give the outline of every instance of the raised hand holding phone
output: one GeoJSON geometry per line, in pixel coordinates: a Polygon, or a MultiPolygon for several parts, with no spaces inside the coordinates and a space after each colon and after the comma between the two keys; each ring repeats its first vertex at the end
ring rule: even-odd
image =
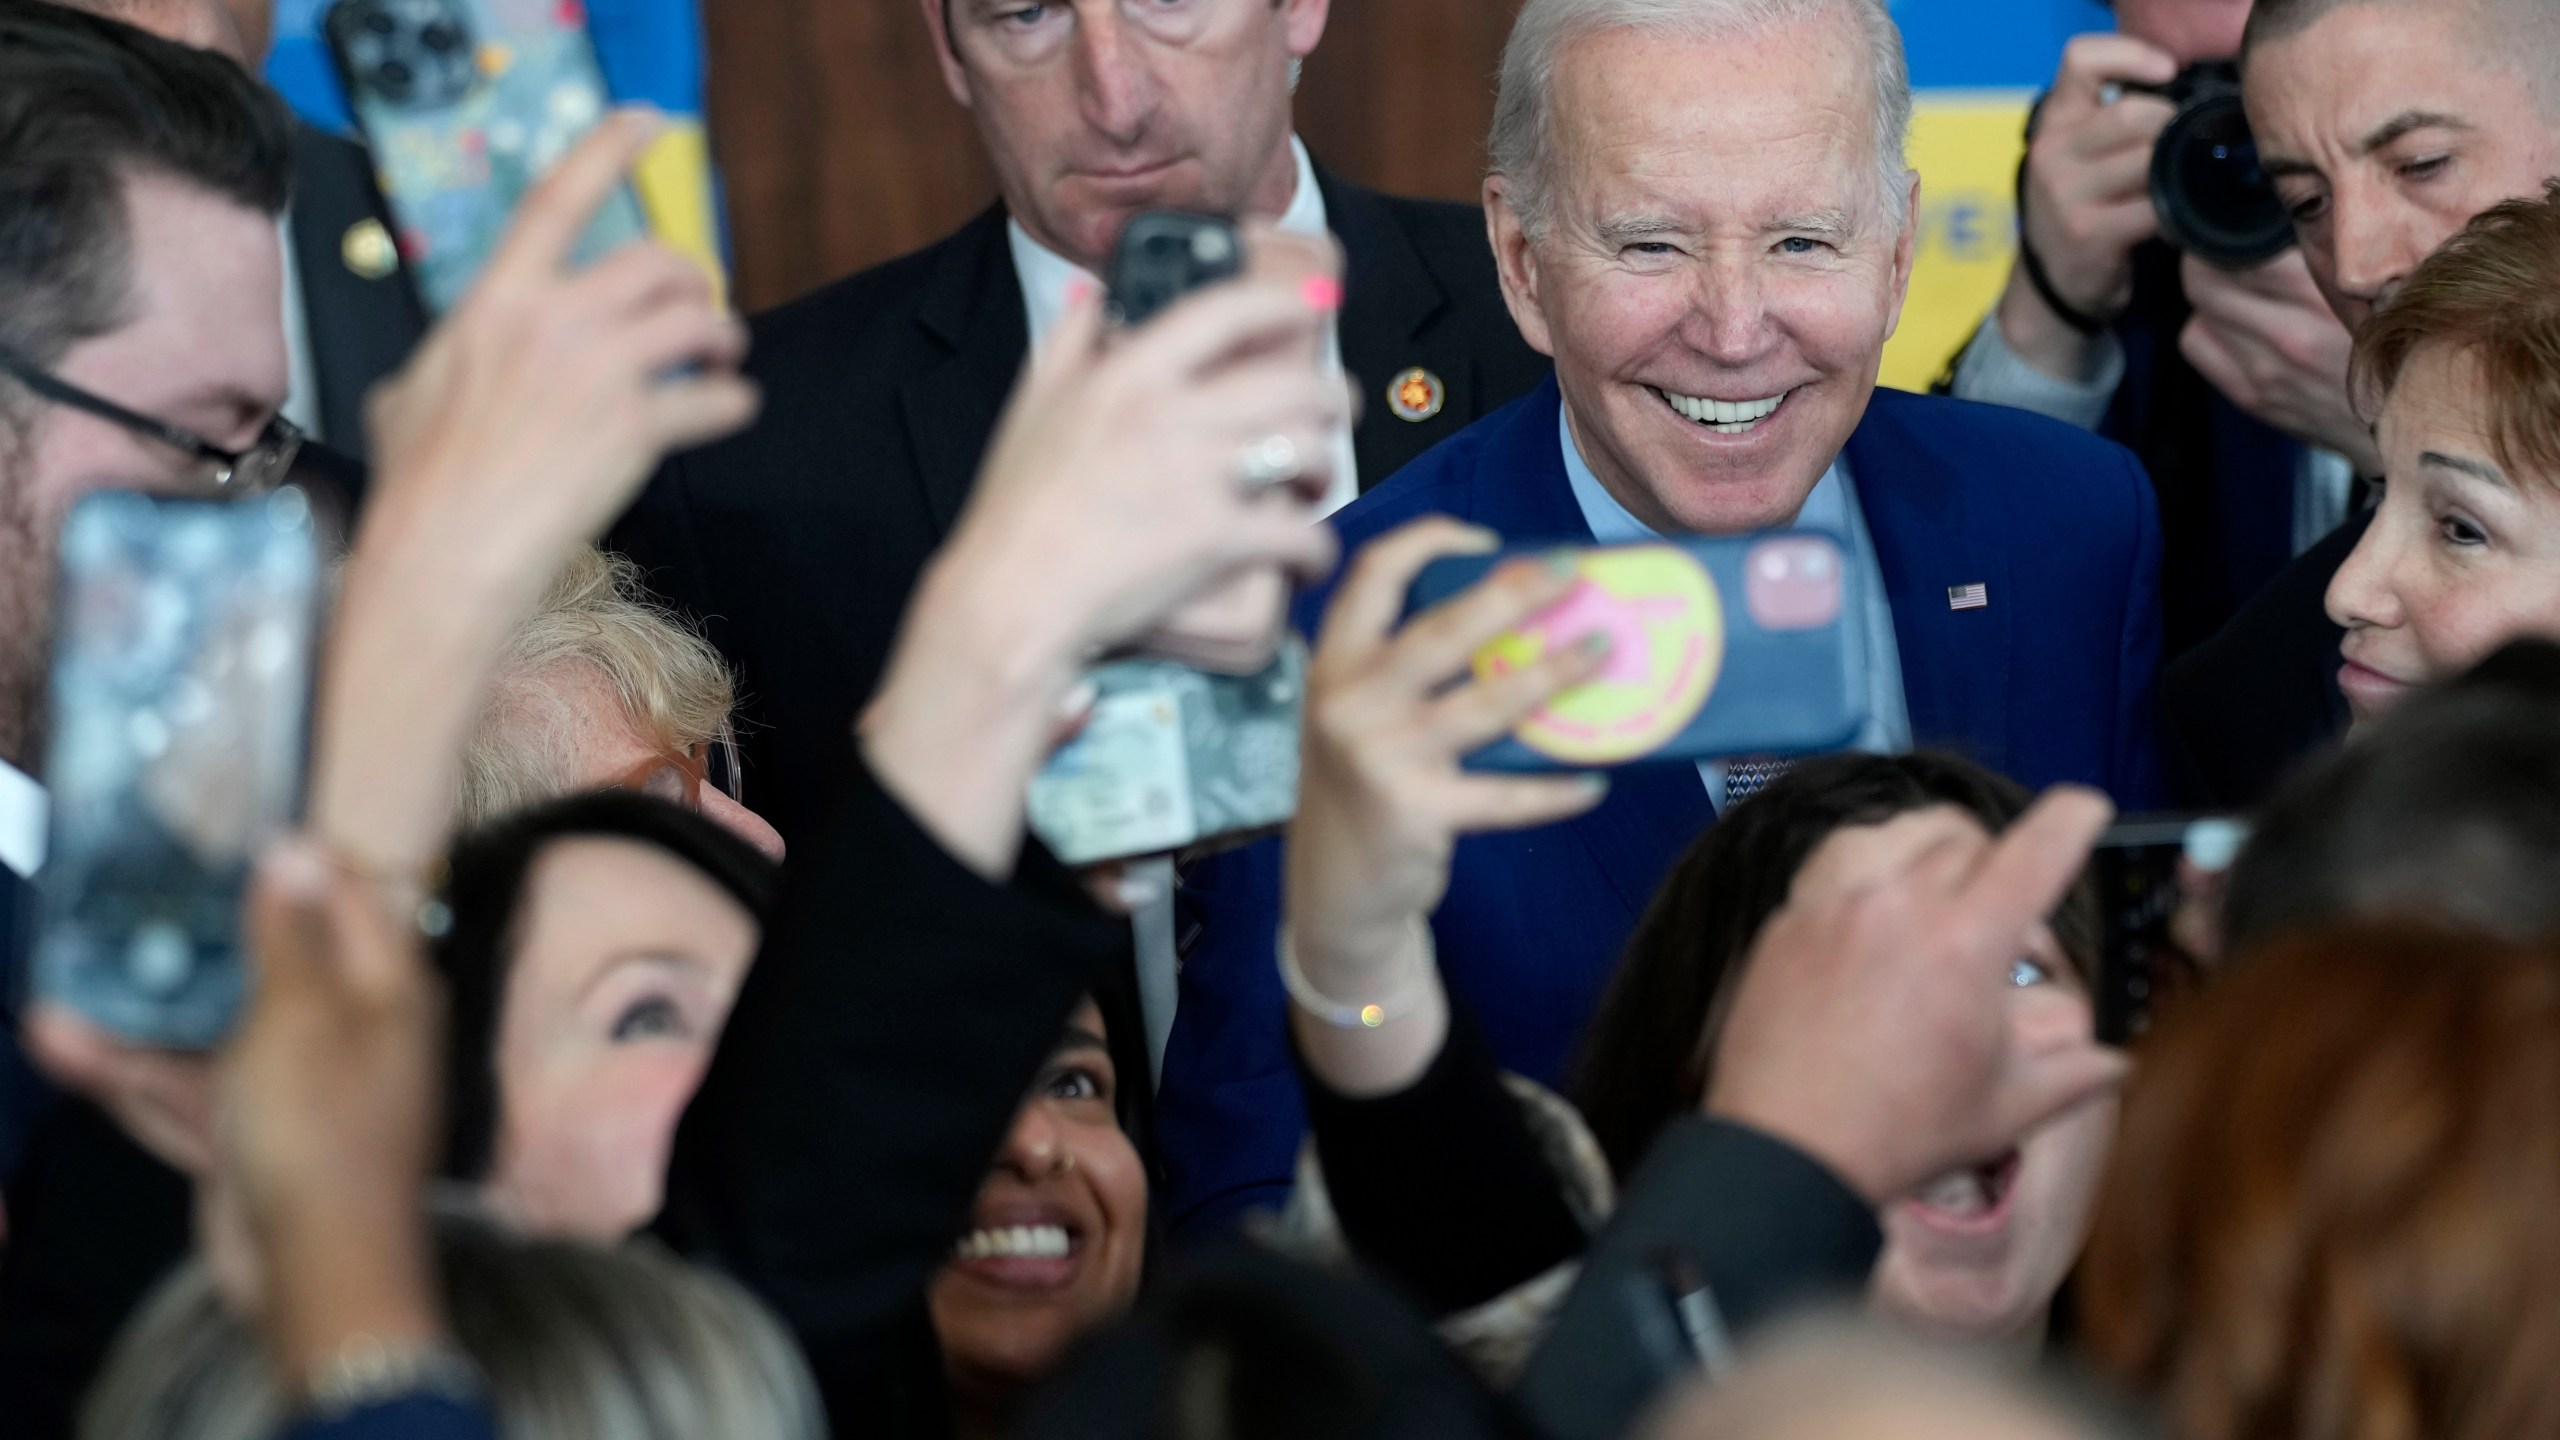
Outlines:
{"type": "Polygon", "coordinates": [[[696,265],[672,251],[641,241],[584,270],[572,262],[578,238],[656,132],[654,116],[623,111],[589,135],[528,194],[506,238],[473,288],[370,404],[376,481],[347,575],[326,678],[313,789],[313,827],[330,845],[391,877],[418,873],[443,847],[462,742],[505,634],[529,611],[572,547],[598,536],[664,455],[744,427],[760,405],[756,387],[738,373],[748,336],[696,265]]]}
{"type": "Polygon", "coordinates": [[[1188,296],[1146,326],[1110,338],[1097,290],[1074,295],[1010,401],[959,526],[919,583],[880,694],[859,724],[865,749],[880,780],[955,854],[988,875],[1008,874],[1025,825],[1025,789],[1055,740],[1060,713],[1089,658],[1128,645],[1220,578],[1263,565],[1310,577],[1330,568],[1336,544],[1314,521],[1312,479],[1248,485],[1236,470],[1247,449],[1278,433],[1309,449],[1351,410],[1347,385],[1308,368],[1301,356],[1339,302],[1340,287],[1248,277],[1188,296]]]}
{"type": "Polygon", "coordinates": [[[1312,665],[1300,800],[1287,849],[1285,946],[1300,982],[1339,1007],[1377,1006],[1377,1024],[1338,1026],[1300,1002],[1291,1019],[1305,1059],[1333,1090],[1354,1096],[1393,1093],[1413,1083],[1440,1048],[1447,1017],[1426,920],[1445,892],[1454,844],[1461,834],[1553,823],[1588,810],[1607,793],[1597,776],[1507,776],[1467,772],[1460,761],[1608,662],[1602,643],[1563,647],[1504,675],[1468,677],[1470,659],[1482,646],[1563,598],[1578,581],[1570,565],[1516,556],[1462,594],[1400,624],[1407,589],[1427,565],[1449,556],[1490,553],[1498,543],[1492,533],[1431,517],[1393,531],[1360,552],[1326,616],[1312,665]]]}

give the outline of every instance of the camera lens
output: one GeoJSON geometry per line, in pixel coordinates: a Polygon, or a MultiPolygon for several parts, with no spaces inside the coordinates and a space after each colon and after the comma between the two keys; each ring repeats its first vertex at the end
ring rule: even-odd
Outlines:
{"type": "Polygon", "coordinates": [[[2152,196],[2166,237],[2175,245],[2222,269],[2246,269],[2268,261],[2294,245],[2291,220],[2259,163],[2258,150],[2237,94],[2222,94],[2202,99],[2180,113],[2162,134],[2155,151],[2151,175],[2152,196]]]}

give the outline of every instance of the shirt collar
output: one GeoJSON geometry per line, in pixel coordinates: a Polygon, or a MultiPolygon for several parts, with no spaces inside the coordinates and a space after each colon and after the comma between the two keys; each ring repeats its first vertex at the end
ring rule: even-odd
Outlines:
{"type": "MultiPolygon", "coordinates": [[[[1631,513],[1602,483],[1580,453],[1566,409],[1559,406],[1559,442],[1570,488],[1595,541],[1603,545],[1640,543],[1664,538],[1631,513]]],[[[1836,458],[1811,491],[1792,524],[1827,529],[1844,536],[1849,533],[1850,505],[1846,456],[1836,458]]]]}
{"type": "MultiPolygon", "coordinates": [[[[1038,349],[1064,307],[1069,288],[1077,282],[1098,283],[1090,273],[1032,237],[1016,218],[1007,220],[1009,246],[1024,296],[1031,347],[1038,349]]],[[[1326,234],[1330,221],[1309,153],[1301,140],[1293,134],[1289,140],[1295,164],[1294,192],[1289,204],[1275,224],[1282,230],[1313,235],[1326,234]]]]}
{"type": "Polygon", "coordinates": [[[50,797],[36,781],[6,762],[0,760],[0,866],[22,878],[32,878],[45,859],[50,797]]]}

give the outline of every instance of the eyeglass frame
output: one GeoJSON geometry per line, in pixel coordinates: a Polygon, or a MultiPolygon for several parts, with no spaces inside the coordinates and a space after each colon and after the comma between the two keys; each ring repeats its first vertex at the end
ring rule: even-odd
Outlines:
{"type": "Polygon", "coordinates": [[[702,812],[702,795],[707,790],[727,796],[727,790],[710,777],[711,763],[718,750],[707,740],[681,750],[672,747],[654,748],[650,757],[607,781],[599,788],[648,795],[647,782],[662,770],[673,770],[679,778],[682,793],[675,801],[696,814],[702,812]]]}
{"type": "Polygon", "coordinates": [[[131,409],[59,377],[5,347],[0,347],[0,371],[42,399],[76,410],[172,448],[214,468],[212,479],[217,490],[234,491],[244,494],[260,494],[278,487],[289,474],[308,436],[280,413],[271,417],[249,449],[235,451],[221,447],[188,430],[131,409]]]}

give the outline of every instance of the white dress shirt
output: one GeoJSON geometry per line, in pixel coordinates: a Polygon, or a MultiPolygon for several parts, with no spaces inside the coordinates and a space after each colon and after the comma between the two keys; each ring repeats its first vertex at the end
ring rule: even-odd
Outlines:
{"type": "MultiPolygon", "coordinates": [[[[1843,608],[1852,647],[1868,689],[1868,721],[1849,749],[1876,754],[1897,754],[1911,749],[1912,736],[1891,608],[1883,586],[1880,564],[1843,455],[1819,479],[1792,524],[1827,530],[1844,541],[1849,597],[1843,608]]],[[[1611,545],[1643,543],[1664,538],[1627,510],[1603,485],[1579,452],[1568,415],[1560,412],[1559,440],[1567,476],[1579,508],[1597,543],[1611,545]]],[[[1701,759],[1696,768],[1718,812],[1726,806],[1725,760],[1701,759]]]]}
{"type": "Polygon", "coordinates": [[[0,761],[0,865],[23,879],[32,879],[45,860],[50,798],[39,783],[4,761],[0,761]]]}
{"type": "Polygon", "coordinates": [[[282,414],[305,434],[324,442],[334,439],[324,433],[318,382],[290,214],[279,223],[282,267],[282,324],[288,359],[289,387],[282,414]]]}
{"type": "MultiPolygon", "coordinates": [[[[1024,296],[1031,348],[1041,347],[1064,307],[1069,287],[1078,281],[1100,284],[1096,277],[1034,239],[1016,219],[1008,222],[1008,239],[1024,296]]],[[[1296,167],[1295,189],[1290,204],[1275,224],[1282,230],[1311,235],[1328,234],[1328,217],[1309,153],[1294,134],[1290,141],[1296,167]]],[[[1329,516],[1360,494],[1356,457],[1350,427],[1344,426],[1335,435],[1332,483],[1321,510],[1329,516]]],[[[1327,324],[1324,362],[1330,373],[1341,373],[1342,363],[1338,325],[1327,324]]]]}

